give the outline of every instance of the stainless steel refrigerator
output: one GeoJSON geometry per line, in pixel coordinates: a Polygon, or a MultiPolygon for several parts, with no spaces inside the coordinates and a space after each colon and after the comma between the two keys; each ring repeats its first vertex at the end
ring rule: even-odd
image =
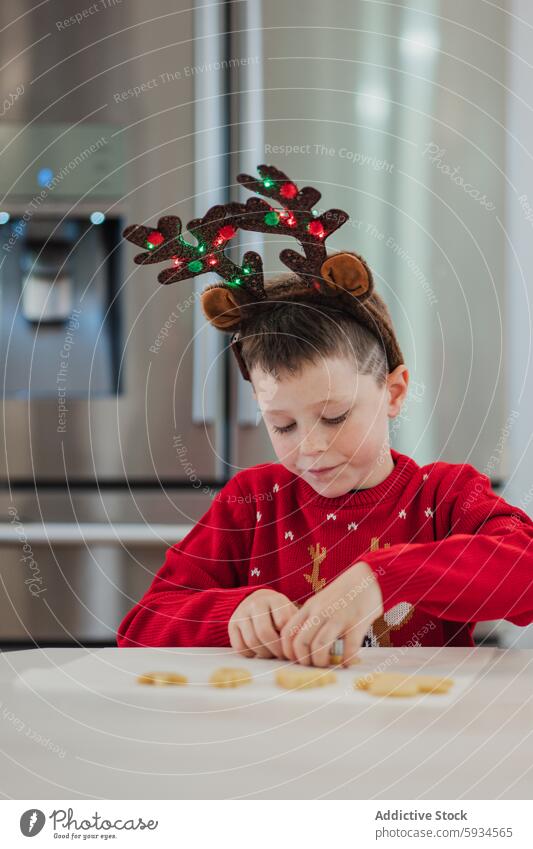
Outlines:
{"type": "MultiPolygon", "coordinates": [[[[320,187],[324,206],[349,210],[351,221],[336,234],[332,246],[356,249],[367,257],[392,312],[410,366],[412,387],[404,412],[392,427],[392,443],[422,463],[435,459],[472,462],[500,483],[506,476],[505,450],[487,467],[510,413],[501,359],[505,341],[504,249],[498,212],[503,205],[503,131],[493,117],[506,109],[502,88],[480,73],[468,79],[440,47],[448,37],[447,25],[397,4],[291,2],[185,3],[106,0],[87,12],[59,0],[53,4],[7,3],[0,8],[0,41],[5,99],[0,136],[1,340],[3,371],[1,480],[0,642],[113,643],[117,625],[163,563],[165,548],[182,537],[208,508],[215,493],[238,469],[275,459],[248,385],[242,380],[222,334],[207,326],[197,299],[209,277],[162,288],[156,281],[158,266],[133,266],[134,248],[119,237],[126,223],[156,224],[159,215],[178,214],[185,224],[215,203],[247,196],[234,180],[238,172],[254,173],[258,163],[274,163],[298,183],[320,187]],[[454,168],[486,197],[485,209],[449,175],[454,168]],[[484,134],[483,156],[475,143],[484,134]],[[482,105],[491,98],[490,118],[482,105]]],[[[261,251],[267,273],[282,270],[277,254],[287,243],[247,233],[237,248],[261,251]]],[[[454,35],[465,54],[474,49],[494,77],[504,73],[505,54],[495,44],[461,42],[461,33],[454,35]]],[[[485,12],[489,32],[505,25],[495,8],[485,12]]],[[[458,10],[465,25],[472,12],[458,10]]]]}

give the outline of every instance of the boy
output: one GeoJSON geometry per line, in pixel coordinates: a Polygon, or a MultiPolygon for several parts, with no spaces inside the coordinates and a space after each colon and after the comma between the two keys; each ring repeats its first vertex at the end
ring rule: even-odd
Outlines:
{"type": "Polygon", "coordinates": [[[235,474],[188,536],[172,548],[146,594],[121,623],[117,637],[120,646],[230,646],[248,656],[273,657],[326,667],[334,641],[344,639],[344,665],[354,662],[361,644],[384,646],[423,645],[470,646],[476,621],[503,618],[523,626],[533,621],[533,522],[522,510],[512,507],[492,491],[488,477],[467,464],[432,463],[424,467],[389,446],[388,420],[399,414],[410,380],[387,308],[374,289],[371,271],[359,255],[347,252],[327,256],[323,240],[348,218],[341,210],[331,210],[316,219],[309,210],[321,195],[309,187],[299,190],[284,174],[271,166],[260,166],[260,181],[242,174],[238,181],[283,205],[279,212],[258,200],[212,208],[203,219],[188,224],[200,247],[176,243],[176,219],[161,219],[157,232],[133,226],[124,234],[138,245],[161,245],[160,255],[142,254],[135,261],[149,262],[172,256],[175,266],[159,275],[165,283],[213,268],[215,258],[226,282],[205,289],[201,302],[208,319],[221,330],[236,330],[232,343],[243,377],[250,379],[279,463],[262,464],[235,474]],[[293,273],[264,284],[259,255],[248,252],[238,272],[219,248],[221,235],[237,228],[268,232],[288,218],[305,255],[286,250],[279,255],[293,273]]]}

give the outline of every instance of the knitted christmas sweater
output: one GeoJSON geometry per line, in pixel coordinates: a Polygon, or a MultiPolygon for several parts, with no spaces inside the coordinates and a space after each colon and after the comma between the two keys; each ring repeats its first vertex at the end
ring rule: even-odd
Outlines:
{"type": "Polygon", "coordinates": [[[364,560],[373,569],[382,591],[384,612],[367,633],[364,644],[375,646],[471,646],[474,624],[481,620],[505,619],[522,626],[533,621],[533,523],[525,512],[508,504],[491,489],[489,478],[470,465],[436,462],[420,468],[414,460],[392,449],[394,469],[379,485],[332,498],[321,496],[305,481],[278,464],[262,464],[237,473],[216,496],[208,510],[182,541],[167,550],[165,561],[142,600],[126,615],[118,629],[118,646],[229,646],[228,622],[237,606],[251,593],[263,587],[278,590],[299,606],[357,561],[364,560]]]}

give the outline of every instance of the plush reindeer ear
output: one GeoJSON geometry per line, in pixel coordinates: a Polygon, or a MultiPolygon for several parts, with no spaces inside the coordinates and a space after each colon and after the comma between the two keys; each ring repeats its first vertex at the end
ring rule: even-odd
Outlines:
{"type": "Polygon", "coordinates": [[[344,290],[357,297],[370,295],[373,288],[371,276],[362,261],[354,255],[346,253],[340,253],[327,258],[321,266],[320,272],[327,285],[338,291],[339,288],[344,290]]]}
{"type": "Polygon", "coordinates": [[[215,285],[206,289],[201,295],[201,306],[206,317],[218,330],[230,330],[238,325],[241,319],[240,307],[228,287],[215,285]]]}

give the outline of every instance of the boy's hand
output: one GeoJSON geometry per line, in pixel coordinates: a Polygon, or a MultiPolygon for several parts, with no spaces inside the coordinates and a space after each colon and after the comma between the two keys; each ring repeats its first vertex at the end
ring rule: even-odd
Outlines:
{"type": "Polygon", "coordinates": [[[280,636],[281,629],[294,615],[298,610],[295,604],[283,594],[273,590],[259,589],[245,598],[235,610],[229,621],[228,630],[231,646],[241,654],[250,657],[273,658],[286,659],[282,648],[280,636]]]}
{"type": "Polygon", "coordinates": [[[379,584],[370,566],[363,562],[357,562],[306,602],[284,626],[281,632],[281,643],[285,656],[304,665],[328,666],[331,646],[337,638],[344,638],[344,667],[353,663],[369,626],[383,614],[383,601],[379,584]]]}

